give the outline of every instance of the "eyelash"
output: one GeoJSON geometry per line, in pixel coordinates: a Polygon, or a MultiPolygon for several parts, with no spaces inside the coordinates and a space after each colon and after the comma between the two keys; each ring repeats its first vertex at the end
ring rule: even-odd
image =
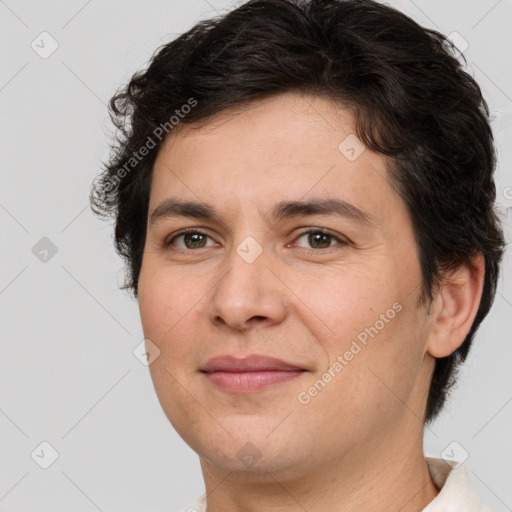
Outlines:
{"type": "MultiPolygon", "coordinates": [[[[308,250],[304,248],[307,252],[313,253],[317,253],[320,251],[327,251],[336,247],[337,246],[345,246],[349,244],[349,242],[342,239],[329,230],[321,228],[308,228],[297,235],[296,240],[307,234],[314,233],[318,233],[330,236],[334,240],[339,243],[325,248],[317,249],[312,249],[308,250]]],[[[174,241],[181,236],[188,234],[197,234],[205,236],[211,239],[209,235],[195,228],[185,228],[163,244],[165,248],[169,248],[174,241]]],[[[190,252],[198,249],[178,249],[178,251],[190,252]]]]}

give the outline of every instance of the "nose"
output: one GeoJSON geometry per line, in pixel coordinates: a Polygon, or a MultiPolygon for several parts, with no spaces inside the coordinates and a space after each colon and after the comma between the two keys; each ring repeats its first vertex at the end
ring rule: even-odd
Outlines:
{"type": "Polygon", "coordinates": [[[234,250],[230,257],[226,261],[226,265],[222,273],[222,277],[214,288],[209,300],[208,309],[209,321],[218,327],[224,325],[240,331],[248,330],[253,326],[263,327],[278,324],[285,319],[287,310],[286,305],[285,286],[281,280],[276,277],[277,271],[275,267],[271,270],[272,264],[272,258],[267,256],[264,251],[257,259],[251,262],[247,261],[234,250]]]}

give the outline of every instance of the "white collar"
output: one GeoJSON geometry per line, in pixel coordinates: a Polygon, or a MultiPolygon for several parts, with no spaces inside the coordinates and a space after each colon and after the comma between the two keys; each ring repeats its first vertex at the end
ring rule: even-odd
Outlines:
{"type": "Polygon", "coordinates": [[[477,494],[464,466],[455,462],[449,463],[442,459],[432,458],[426,458],[426,459],[431,478],[440,491],[437,497],[423,509],[423,512],[488,512],[490,511],[481,504],[477,494]]]}

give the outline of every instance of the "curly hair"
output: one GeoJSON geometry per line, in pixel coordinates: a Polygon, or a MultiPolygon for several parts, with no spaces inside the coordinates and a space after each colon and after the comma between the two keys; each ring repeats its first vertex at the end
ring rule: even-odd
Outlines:
{"type": "Polygon", "coordinates": [[[165,135],[175,132],[183,125],[199,125],[228,109],[290,91],[316,95],[335,100],[353,113],[357,136],[368,148],[390,157],[387,177],[405,202],[410,213],[419,250],[423,289],[418,304],[430,302],[446,271],[471,262],[471,257],[481,252],[485,259],[484,289],[476,317],[462,345],[448,357],[436,359],[425,414],[425,423],[431,422],[442,409],[461,363],[465,360],[478,327],[489,311],[494,300],[504,244],[503,232],[494,208],[496,193],[493,177],[496,161],[489,111],[477,82],[465,72],[449,39],[437,31],[424,28],[397,10],[371,0],[250,0],[227,13],[198,23],[182,35],[155,50],[145,70],[137,72],[110,100],[109,113],[117,132],[108,161],[91,188],[91,208],[97,216],[115,218],[115,248],[127,263],[127,278],[124,285],[136,297],[145,241],[152,168],[165,135]]]}

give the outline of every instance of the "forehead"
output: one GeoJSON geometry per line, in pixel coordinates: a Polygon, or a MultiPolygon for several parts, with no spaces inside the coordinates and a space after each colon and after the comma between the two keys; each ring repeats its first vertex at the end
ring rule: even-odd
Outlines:
{"type": "Polygon", "coordinates": [[[366,149],[356,137],[354,118],[348,110],[330,100],[312,96],[286,93],[259,101],[247,106],[224,112],[200,127],[184,124],[168,136],[158,153],[153,172],[150,200],[150,211],[170,196],[216,204],[216,209],[234,213],[244,207],[253,206],[260,212],[270,210],[278,200],[296,201],[302,199],[335,197],[359,206],[370,213],[377,213],[392,220],[393,216],[406,214],[405,206],[388,181],[386,167],[388,161],[386,157],[366,149]]]}

